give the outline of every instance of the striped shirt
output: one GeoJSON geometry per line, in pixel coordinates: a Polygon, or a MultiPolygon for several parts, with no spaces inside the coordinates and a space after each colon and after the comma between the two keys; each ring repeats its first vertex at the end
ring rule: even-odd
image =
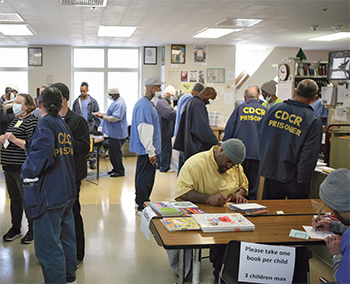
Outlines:
{"type": "MultiPolygon", "coordinates": [[[[1,147],[1,164],[5,171],[20,171],[21,167],[24,162],[26,158],[26,154],[25,150],[21,148],[14,143],[10,142],[7,148],[1,147]]],[[[31,138],[33,131],[36,126],[38,122],[38,118],[31,114],[23,119],[20,119],[17,117],[14,118],[9,125],[6,132],[12,132],[15,137],[23,140],[27,141],[31,138]]]]}

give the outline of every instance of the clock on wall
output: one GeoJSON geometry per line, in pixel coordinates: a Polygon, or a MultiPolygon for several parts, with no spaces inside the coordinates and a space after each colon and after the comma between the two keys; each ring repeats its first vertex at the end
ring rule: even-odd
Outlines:
{"type": "Polygon", "coordinates": [[[281,81],[283,81],[287,80],[287,79],[289,75],[289,68],[287,64],[281,64],[278,69],[278,76],[281,81]]]}

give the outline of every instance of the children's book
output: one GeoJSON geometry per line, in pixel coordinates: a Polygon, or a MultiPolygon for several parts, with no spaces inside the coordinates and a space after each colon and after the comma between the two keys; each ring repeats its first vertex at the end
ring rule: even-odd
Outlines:
{"type": "Polygon", "coordinates": [[[217,213],[219,214],[193,214],[192,216],[197,222],[201,228],[204,233],[209,232],[217,232],[238,231],[252,231],[255,229],[255,225],[247,219],[240,213],[227,213],[223,214],[217,213]]]}
{"type": "Polygon", "coordinates": [[[193,214],[206,214],[206,212],[198,208],[179,208],[183,213],[183,214],[187,216],[191,216],[193,214]]]}
{"type": "Polygon", "coordinates": [[[162,216],[180,216],[182,215],[182,211],[177,208],[172,204],[169,202],[150,202],[150,205],[152,209],[162,216]]]}
{"type": "Polygon", "coordinates": [[[193,230],[199,230],[200,228],[198,224],[196,222],[192,217],[174,217],[172,218],[164,218],[160,220],[166,228],[170,231],[193,230]]]}

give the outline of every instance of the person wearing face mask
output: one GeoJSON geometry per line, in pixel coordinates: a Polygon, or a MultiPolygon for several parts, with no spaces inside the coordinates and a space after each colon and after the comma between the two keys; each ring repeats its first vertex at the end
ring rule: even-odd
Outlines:
{"type": "Polygon", "coordinates": [[[0,99],[0,135],[5,133],[6,130],[9,124],[14,118],[15,117],[12,110],[12,107],[10,107],[5,110],[3,109],[4,107],[4,103],[13,100],[15,97],[15,93],[17,96],[18,90],[18,86],[16,90],[14,90],[14,85],[8,85],[5,89],[5,93],[0,99]]]}
{"type": "MultiPolygon", "coordinates": [[[[9,125],[5,134],[0,136],[0,141],[3,145],[1,149],[1,164],[3,168],[7,190],[10,198],[11,206],[10,204],[12,228],[3,236],[3,241],[12,241],[21,236],[21,225],[23,213],[23,205],[22,201],[23,197],[23,184],[21,176],[21,168],[26,158],[25,146],[26,142],[30,139],[34,128],[36,127],[38,120],[32,113],[36,106],[33,98],[27,94],[18,94],[14,100],[13,111],[15,117],[9,125]]],[[[28,231],[21,241],[24,244],[28,244],[33,242],[33,221],[28,218],[28,231]]]]}
{"type": "Polygon", "coordinates": [[[200,152],[209,150],[212,146],[220,144],[209,124],[209,119],[206,105],[211,103],[216,98],[217,94],[214,88],[210,87],[206,87],[197,95],[190,99],[183,111],[173,148],[184,153],[184,159],[186,160],[193,155],[200,152]]]}
{"type": "Polygon", "coordinates": [[[161,129],[162,144],[162,148],[161,152],[159,156],[159,168],[160,172],[175,172],[170,169],[172,153],[172,147],[171,138],[173,137],[175,120],[176,118],[176,111],[171,105],[171,101],[174,96],[176,92],[175,88],[170,84],[165,90],[163,96],[159,98],[156,104],[156,108],[158,113],[161,129]]]}
{"type": "Polygon", "coordinates": [[[159,76],[152,76],[145,80],[144,84],[146,88],[145,95],[140,99],[136,103],[133,110],[130,141],[130,151],[138,154],[135,176],[135,200],[137,208],[137,213],[140,217],[144,208],[144,202],[150,200],[149,198],[153,188],[156,170],[157,156],[161,150],[161,132],[158,114],[154,105],[151,101],[154,96],[161,92],[161,86],[165,82],[161,82],[159,76]]]}
{"type": "Polygon", "coordinates": [[[277,83],[275,81],[271,80],[271,81],[264,83],[261,87],[262,95],[265,101],[261,104],[268,109],[273,105],[277,103],[282,103],[282,100],[277,97],[276,94],[276,87],[277,83]]]}
{"type": "Polygon", "coordinates": [[[108,89],[108,97],[112,102],[108,108],[106,114],[98,113],[94,115],[102,119],[102,132],[109,137],[109,153],[110,161],[113,167],[108,173],[111,177],[120,177],[125,175],[125,170],[122,161],[122,153],[121,149],[126,140],[128,136],[127,114],[127,110],[126,105],[124,99],[120,97],[119,89],[117,87],[113,87],[108,89]]]}

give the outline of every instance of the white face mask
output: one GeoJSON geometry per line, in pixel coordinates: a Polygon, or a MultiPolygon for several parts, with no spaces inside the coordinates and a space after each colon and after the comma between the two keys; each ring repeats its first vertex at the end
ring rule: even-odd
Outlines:
{"type": "Polygon", "coordinates": [[[21,115],[24,111],[22,109],[22,105],[20,104],[14,103],[12,109],[13,107],[13,113],[17,116],[21,115]]]}
{"type": "Polygon", "coordinates": [[[208,100],[208,104],[210,105],[214,103],[214,100],[210,98],[208,100]]]}
{"type": "Polygon", "coordinates": [[[266,101],[269,102],[271,98],[271,96],[270,96],[266,98],[266,101]]]}
{"type": "Polygon", "coordinates": [[[10,100],[12,100],[16,97],[15,96],[12,91],[10,94],[10,100]]]}
{"type": "Polygon", "coordinates": [[[162,93],[161,91],[156,91],[155,94],[154,98],[155,97],[160,97],[162,93]]]}
{"type": "Polygon", "coordinates": [[[108,99],[112,100],[113,101],[114,100],[112,96],[108,95],[108,99]]]}

